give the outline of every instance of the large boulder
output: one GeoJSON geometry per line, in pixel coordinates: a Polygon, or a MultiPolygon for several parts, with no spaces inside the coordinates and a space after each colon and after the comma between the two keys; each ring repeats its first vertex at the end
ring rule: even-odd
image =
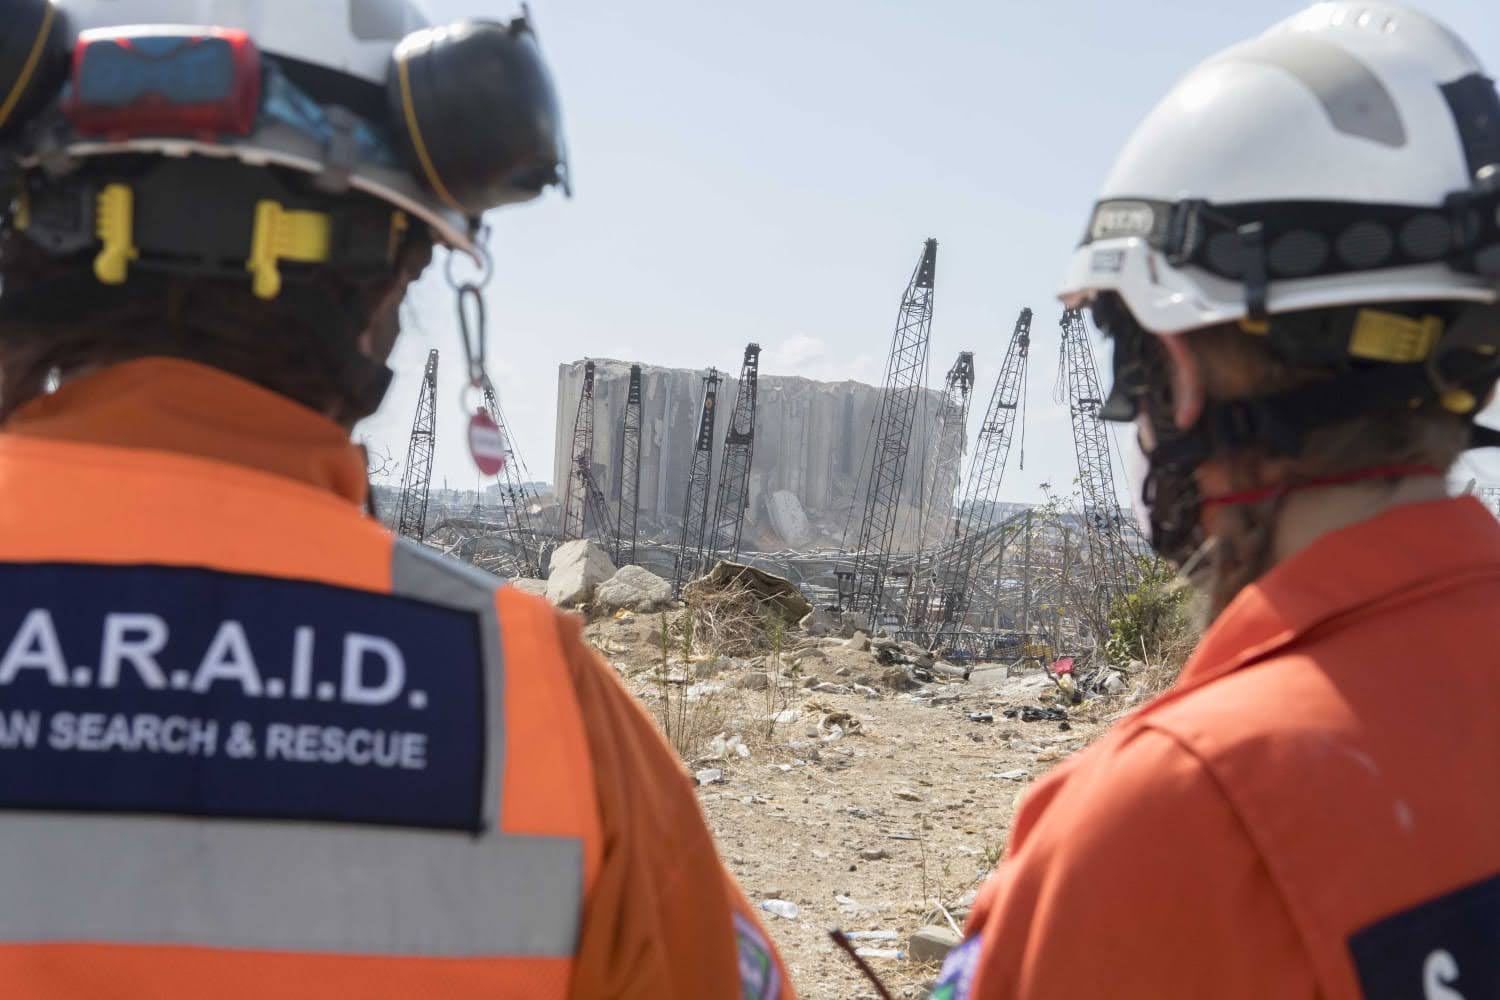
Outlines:
{"type": "Polygon", "coordinates": [[[935,963],[942,962],[950,951],[961,942],[960,935],[948,927],[928,925],[921,928],[912,934],[908,941],[907,954],[912,961],[920,963],[935,963]]]}
{"type": "Polygon", "coordinates": [[[517,590],[538,597],[546,597],[547,581],[533,578],[515,578],[507,581],[508,585],[517,590]]]}
{"type": "Polygon", "coordinates": [[[590,602],[598,585],[610,579],[616,573],[616,568],[605,551],[590,540],[578,539],[561,544],[551,555],[545,596],[556,606],[575,606],[590,602]]]}
{"type": "Polygon", "coordinates": [[[665,606],[671,601],[671,583],[639,566],[628,565],[622,567],[607,580],[597,586],[592,601],[594,608],[604,611],[611,611],[621,608],[639,612],[648,612],[665,606]]]}

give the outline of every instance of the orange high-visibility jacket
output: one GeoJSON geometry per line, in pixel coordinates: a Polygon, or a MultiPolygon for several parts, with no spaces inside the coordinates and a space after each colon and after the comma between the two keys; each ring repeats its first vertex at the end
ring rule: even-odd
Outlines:
{"type": "Polygon", "coordinates": [[[976,905],[969,939],[950,959],[937,998],[1283,998],[1465,1000],[1500,996],[1500,685],[1500,525],[1473,497],[1403,506],[1315,541],[1242,592],[1211,627],[1171,692],[1119,723],[1109,735],[1049,775],[1023,800],[1004,859],[976,905]]]}
{"type": "Polygon", "coordinates": [[[92,375],[21,412],[0,435],[0,995],[8,997],[421,997],[466,998],[792,996],[774,952],[716,857],[682,769],[621,688],[549,606],[469,567],[393,537],[359,510],[363,475],[343,433],[317,416],[250,384],[186,362],[150,360],[92,375]]]}

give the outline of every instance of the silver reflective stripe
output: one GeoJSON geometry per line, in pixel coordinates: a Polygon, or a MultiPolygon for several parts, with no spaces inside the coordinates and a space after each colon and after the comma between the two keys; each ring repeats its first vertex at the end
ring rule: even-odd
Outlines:
{"type": "Polygon", "coordinates": [[[475,838],[463,834],[338,825],[20,813],[0,815],[0,942],[86,941],[141,944],[180,944],[278,951],[448,957],[568,957],[574,953],[581,916],[583,885],[582,845],[578,839],[494,834],[475,838]]]}
{"type": "Polygon", "coordinates": [[[1296,34],[1269,35],[1237,47],[1225,54],[1225,60],[1254,62],[1279,67],[1294,76],[1319,99],[1336,130],[1397,148],[1406,145],[1407,135],[1399,110],[1385,85],[1364,63],[1345,49],[1333,43],[1296,34]]]}
{"type": "MultiPolygon", "coordinates": [[[[504,695],[505,689],[504,663],[495,593],[501,581],[496,577],[404,539],[397,539],[392,556],[392,594],[449,608],[473,612],[478,616],[482,649],[486,672],[487,758],[483,786],[482,816],[487,824],[496,825],[500,814],[499,799],[503,784],[505,757],[504,695]]],[[[442,669],[443,664],[427,664],[427,669],[442,669]]]]}

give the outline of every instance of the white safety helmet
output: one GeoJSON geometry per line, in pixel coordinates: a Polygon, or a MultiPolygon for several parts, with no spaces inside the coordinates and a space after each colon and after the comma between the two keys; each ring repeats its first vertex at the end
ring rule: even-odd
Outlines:
{"type": "Polygon", "coordinates": [[[370,195],[425,223],[440,242],[475,255],[480,216],[489,208],[534,197],[550,184],[566,185],[566,158],[556,97],[528,22],[467,21],[434,29],[411,0],[315,0],[303,4],[263,0],[7,0],[0,24],[0,157],[7,153],[23,168],[60,176],[95,158],[148,153],[176,159],[205,157],[311,173],[329,193],[351,191],[370,195]],[[199,101],[194,95],[223,81],[235,91],[199,101]],[[203,41],[229,41],[234,55],[222,56],[203,41]]]}
{"type": "MultiPolygon", "coordinates": [[[[1194,471],[1209,459],[1251,449],[1281,458],[1299,456],[1309,433],[1374,413],[1439,409],[1472,422],[1500,375],[1500,96],[1471,51],[1449,30],[1421,14],[1390,3],[1339,0],[1316,4],[1251,41],[1232,47],[1197,67],[1146,117],[1114,165],[1068,273],[1060,298],[1072,309],[1087,306],[1113,343],[1114,381],[1100,418],[1149,423],[1153,449],[1132,464],[1137,510],[1146,516],[1153,547],[1181,561],[1200,543],[1202,503],[1244,503],[1300,485],[1287,483],[1224,497],[1200,497],[1194,471]],[[1227,322],[1264,339],[1273,355],[1294,368],[1321,371],[1324,377],[1291,388],[1242,398],[1205,400],[1193,427],[1176,426],[1162,338],[1227,322]]],[[[1500,445],[1500,434],[1474,425],[1474,446],[1500,445]]]]}
{"type": "Polygon", "coordinates": [[[1472,51],[1448,29],[1422,14],[1396,4],[1339,0],[1314,5],[1256,38],[1217,54],[1187,75],[1151,112],[1118,157],[1070,267],[1060,296],[1071,308],[1087,304],[1103,293],[1116,293],[1142,328],[1163,335],[1271,314],[1384,301],[1453,300],[1493,303],[1500,288],[1500,101],[1472,51]]]}
{"type": "Polygon", "coordinates": [[[393,48],[409,34],[430,26],[429,18],[410,0],[323,0],[295,5],[295,16],[289,16],[286,0],[54,0],[55,5],[66,14],[74,32],[131,24],[211,25],[246,30],[266,52],[337,70],[384,87],[393,48]]]}

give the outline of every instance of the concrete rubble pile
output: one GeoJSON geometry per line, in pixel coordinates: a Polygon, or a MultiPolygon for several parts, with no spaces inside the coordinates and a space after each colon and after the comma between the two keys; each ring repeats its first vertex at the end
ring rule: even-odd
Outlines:
{"type": "Polygon", "coordinates": [[[761,615],[776,614],[786,625],[795,625],[812,611],[812,607],[796,585],[785,578],[746,564],[727,560],[719,560],[709,572],[689,583],[684,589],[684,598],[691,603],[726,595],[743,595],[761,615]]]}

